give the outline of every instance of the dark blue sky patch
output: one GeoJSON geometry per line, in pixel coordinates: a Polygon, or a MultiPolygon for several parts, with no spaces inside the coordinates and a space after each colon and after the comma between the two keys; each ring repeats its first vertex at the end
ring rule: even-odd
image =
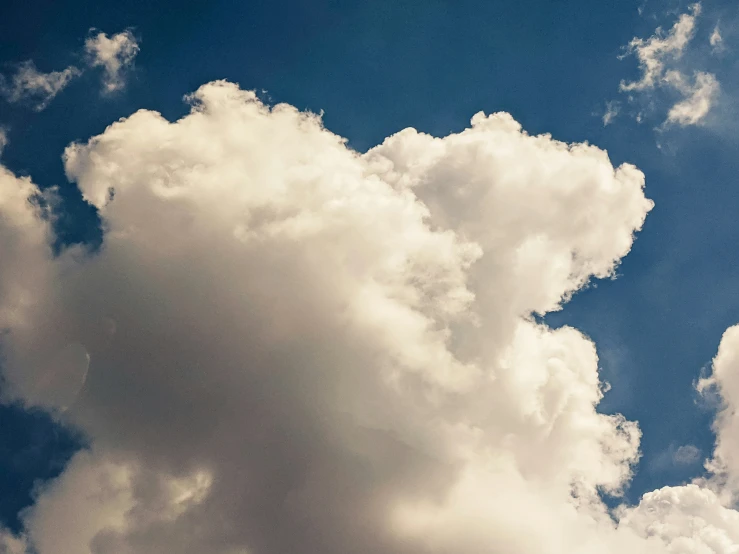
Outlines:
{"type": "Polygon", "coordinates": [[[76,433],[55,423],[48,414],[37,410],[29,411],[17,406],[0,406],[0,499],[0,522],[14,532],[20,531],[19,511],[33,503],[32,492],[36,483],[54,478],[61,473],[70,457],[85,444],[83,439],[76,433]]]}

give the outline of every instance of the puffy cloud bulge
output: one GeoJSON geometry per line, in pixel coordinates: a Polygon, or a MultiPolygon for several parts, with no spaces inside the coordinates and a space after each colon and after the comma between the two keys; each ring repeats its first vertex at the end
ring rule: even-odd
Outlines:
{"type": "MultiPolygon", "coordinates": [[[[63,157],[68,177],[99,212],[104,227],[104,246],[94,254],[75,247],[53,257],[49,217],[33,184],[4,170],[0,175],[0,337],[7,399],[47,408],[86,433],[92,446],[77,455],[59,478],[39,489],[35,505],[25,512],[23,535],[0,534],[0,544],[14,554],[32,548],[40,554],[279,553],[449,553],[736,552],[736,512],[731,509],[732,449],[720,440],[714,465],[724,467],[718,478],[649,493],[640,505],[609,513],[598,494],[620,492],[637,462],[640,433],[635,423],[595,411],[602,394],[595,344],[573,328],[551,329],[531,317],[556,310],[591,279],[611,276],[653,206],[643,193],[644,175],[630,164],[614,169],[605,152],[591,145],[560,143],[548,135],[530,136],[507,114],[476,115],[466,130],[439,139],[407,128],[365,153],[354,152],[315,115],[282,104],[271,107],[231,83],[214,81],[190,96],[191,112],[175,123],[145,109],[117,122],[86,143],[69,145],[63,157]]],[[[713,381],[731,383],[733,369],[722,370],[718,355],[713,381]]],[[[731,416],[719,416],[717,426],[729,429],[731,416]]]]}

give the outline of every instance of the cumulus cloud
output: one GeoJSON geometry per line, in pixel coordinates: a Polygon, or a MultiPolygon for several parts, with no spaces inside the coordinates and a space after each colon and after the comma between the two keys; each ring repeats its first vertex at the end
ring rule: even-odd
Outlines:
{"type": "Polygon", "coordinates": [[[651,470],[662,471],[677,467],[693,466],[699,463],[701,459],[701,452],[699,448],[691,444],[676,446],[672,444],[663,452],[653,458],[649,463],[651,470]]]}
{"type": "Polygon", "coordinates": [[[714,429],[716,433],[716,444],[714,456],[710,467],[727,482],[727,489],[735,500],[739,492],[739,416],[737,410],[739,403],[739,326],[733,326],[726,331],[721,340],[717,354],[713,361],[711,375],[699,381],[698,390],[704,393],[712,391],[721,399],[722,405],[714,425],[714,429]]]}
{"type": "Polygon", "coordinates": [[[90,67],[100,67],[104,70],[103,85],[104,92],[111,93],[118,91],[125,87],[125,76],[139,51],[138,42],[130,29],[110,36],[102,32],[91,35],[85,42],[85,49],[90,67]]]}
{"type": "MultiPolygon", "coordinates": [[[[642,536],[659,538],[672,552],[726,554],[736,552],[739,547],[739,512],[735,509],[739,491],[739,418],[736,413],[739,402],[739,326],[733,326],[724,333],[716,356],[713,361],[711,375],[700,380],[697,387],[701,393],[713,392],[723,404],[715,420],[716,444],[712,459],[706,464],[710,472],[709,478],[696,479],[694,483],[678,487],[667,487],[645,494],[639,505],[632,508],[622,508],[619,514],[620,524],[628,526],[642,536]]],[[[692,451],[688,454],[692,460],[692,451]]]]}
{"type": "MultiPolygon", "coordinates": [[[[65,170],[103,219],[104,246],[94,254],[75,249],[52,257],[50,232],[32,183],[6,172],[0,180],[0,256],[0,339],[8,398],[54,410],[71,402],[38,382],[80,381],[82,361],[89,357],[89,371],[74,403],[58,417],[86,432],[92,447],[78,454],[59,478],[38,491],[36,504],[23,515],[23,537],[40,554],[279,553],[288,552],[426,554],[499,551],[517,553],[720,553],[712,539],[722,533],[733,541],[733,512],[708,496],[696,520],[679,501],[662,517],[650,507],[651,496],[613,521],[599,493],[620,494],[638,458],[639,427],[621,416],[596,412],[602,393],[595,344],[573,328],[551,329],[530,317],[556,310],[591,279],[611,276],[653,205],[643,193],[644,175],[630,164],[614,168],[605,152],[588,144],[564,144],[547,135],[529,136],[508,114],[477,114],[465,131],[437,138],[407,128],[362,155],[324,128],[319,117],[283,104],[270,108],[233,84],[214,81],[190,96],[191,112],[176,123],[143,109],[85,143],[70,145],[64,154],[65,170]],[[649,519],[680,522],[682,517],[705,527],[703,536],[687,523],[658,534],[649,519]],[[63,364],[53,360],[70,345],[79,345],[63,364]],[[694,541],[690,550],[674,547],[684,536],[694,541]]],[[[674,494],[688,497],[690,488],[674,488],[674,494]]]]}
{"type": "MultiPolygon", "coordinates": [[[[678,20],[667,33],[658,27],[653,36],[647,39],[635,38],[627,45],[625,54],[621,58],[632,55],[638,59],[641,76],[637,81],[620,81],[620,91],[629,94],[632,102],[637,95],[648,96],[657,89],[665,90],[672,96],[677,95],[678,99],[668,110],[665,125],[675,124],[682,126],[701,124],[716,102],[720,92],[720,86],[716,76],[710,73],[698,71],[686,71],[679,62],[695,35],[696,21],[701,12],[701,3],[690,5],[688,12],[681,15],[678,20]]],[[[709,40],[714,48],[722,41],[717,27],[709,40]]]]}
{"type": "MultiPolygon", "coordinates": [[[[11,103],[26,103],[38,111],[45,109],[51,101],[74,79],[82,75],[83,70],[71,65],[63,70],[46,73],[40,72],[33,61],[29,60],[19,64],[16,72],[10,78],[0,74],[0,95],[11,103]]],[[[125,87],[125,77],[139,51],[138,42],[130,30],[109,36],[101,32],[89,36],[85,42],[85,53],[87,57],[87,64],[91,67],[101,67],[103,71],[103,92],[107,94],[118,91],[125,87]]]]}
{"type": "Polygon", "coordinates": [[[36,111],[43,110],[53,98],[67,86],[71,80],[79,76],[81,72],[78,68],[71,66],[61,71],[54,71],[47,73],[39,72],[32,60],[20,64],[14,75],[9,78],[0,75],[0,94],[10,103],[26,102],[33,106],[36,111]]]}

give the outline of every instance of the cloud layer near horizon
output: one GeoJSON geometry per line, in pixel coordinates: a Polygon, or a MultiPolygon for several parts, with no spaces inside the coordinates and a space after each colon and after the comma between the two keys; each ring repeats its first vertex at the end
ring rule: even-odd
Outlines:
{"type": "MultiPolygon", "coordinates": [[[[602,395],[595,344],[573,328],[552,330],[530,316],[556,310],[592,277],[610,277],[653,205],[643,194],[644,175],[632,165],[613,168],[605,152],[591,145],[559,143],[547,135],[529,137],[508,114],[476,115],[465,131],[438,139],[406,128],[363,155],[352,151],[315,116],[283,104],[271,108],[231,83],[213,82],[191,95],[192,113],[173,123],[145,109],[116,123],[85,144],[70,145],[64,155],[66,173],[100,214],[105,232],[103,249],[93,255],[73,248],[53,258],[49,217],[42,217],[37,187],[3,169],[0,179],[0,336],[8,398],[52,409],[71,406],[58,416],[86,432],[92,448],[77,455],[59,478],[39,491],[36,504],[24,514],[24,536],[0,535],[12,554],[33,545],[39,554],[290,553],[622,553],[728,554],[737,548],[737,512],[728,508],[739,466],[729,431],[734,423],[731,409],[718,418],[719,446],[713,463],[717,479],[651,492],[638,507],[622,508],[614,522],[598,492],[619,493],[638,458],[638,425],[595,410],[602,395]]],[[[736,333],[725,336],[710,383],[732,407],[738,371],[731,355],[736,333]]]]}

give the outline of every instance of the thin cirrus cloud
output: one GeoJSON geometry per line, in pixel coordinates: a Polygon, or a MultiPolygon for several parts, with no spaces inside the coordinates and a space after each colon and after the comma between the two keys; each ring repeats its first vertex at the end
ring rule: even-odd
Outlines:
{"type": "MultiPolygon", "coordinates": [[[[86,69],[70,66],[60,71],[53,71],[46,73],[39,71],[31,59],[19,64],[14,74],[7,76],[0,75],[0,93],[8,102],[30,105],[35,111],[41,111],[74,79],[80,77],[86,69]]],[[[103,70],[102,91],[107,94],[119,91],[125,87],[125,78],[139,50],[138,41],[129,29],[120,33],[109,36],[101,32],[91,35],[85,42],[85,54],[87,68],[99,68],[103,70]]]]}
{"type": "Polygon", "coordinates": [[[280,554],[286,552],[428,554],[507,552],[514,554],[730,554],[739,544],[739,513],[730,506],[739,487],[739,329],[725,333],[710,375],[698,386],[722,396],[725,408],[716,418],[717,444],[706,479],[647,493],[639,504],[609,511],[600,494],[620,495],[639,459],[640,427],[622,416],[597,412],[602,393],[595,344],[574,328],[551,329],[530,316],[556,310],[591,279],[611,277],[654,204],[644,195],[644,174],[631,164],[613,167],[606,152],[588,144],[562,144],[548,135],[530,136],[509,114],[475,115],[466,130],[438,138],[406,128],[362,155],[324,127],[320,117],[285,104],[270,107],[232,83],[220,81],[204,85],[188,98],[191,113],[172,123],[154,111],[139,110],[86,142],[71,144],[64,153],[65,172],[104,220],[105,248],[92,255],[73,249],[54,256],[51,223],[28,198],[40,192],[30,180],[0,169],[0,322],[7,399],[55,410],[71,403],[51,383],[82,378],[80,359],[89,362],[85,383],[61,419],[85,432],[91,447],[77,454],[58,478],[38,489],[35,504],[24,512],[22,533],[0,532],[0,544],[14,554],[196,554],[280,554]],[[70,345],[77,345],[65,365],[53,362],[70,345]]]}
{"type": "MultiPolygon", "coordinates": [[[[702,124],[707,116],[718,100],[721,90],[719,81],[714,74],[685,67],[681,61],[695,37],[697,21],[702,11],[701,3],[695,3],[689,7],[688,11],[680,16],[668,32],[659,27],[653,36],[646,39],[636,37],[629,43],[621,59],[631,56],[637,58],[641,75],[638,80],[630,81],[622,80],[618,89],[627,95],[630,103],[643,100],[649,103],[654,102],[653,93],[659,91],[667,93],[667,101],[672,104],[666,111],[663,127],[671,125],[686,126],[702,124]]],[[[724,46],[717,26],[708,41],[715,52],[724,46]]],[[[608,103],[603,119],[604,125],[611,123],[614,119],[608,103]]],[[[637,118],[640,122],[644,114],[640,109],[637,118]]]]}

